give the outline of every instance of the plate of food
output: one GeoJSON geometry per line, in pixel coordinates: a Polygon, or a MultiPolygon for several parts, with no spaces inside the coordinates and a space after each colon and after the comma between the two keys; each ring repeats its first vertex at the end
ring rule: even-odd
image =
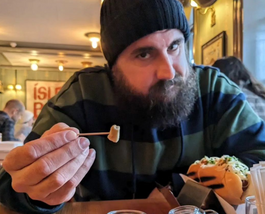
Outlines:
{"type": "Polygon", "coordinates": [[[189,168],[187,173],[188,177],[193,179],[202,185],[210,188],[214,190],[216,194],[220,196],[231,205],[238,205],[244,203],[245,197],[254,193],[251,190],[250,186],[252,186],[250,172],[248,167],[237,159],[236,157],[227,155],[223,155],[222,157],[208,157],[206,156],[200,160],[195,161],[189,168]]]}

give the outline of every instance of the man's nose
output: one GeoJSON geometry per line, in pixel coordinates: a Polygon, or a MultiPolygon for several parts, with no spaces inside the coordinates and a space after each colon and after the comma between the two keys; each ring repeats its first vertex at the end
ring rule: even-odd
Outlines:
{"type": "Polygon", "coordinates": [[[162,80],[170,80],[174,79],[175,75],[176,75],[176,71],[173,65],[174,63],[173,58],[169,55],[166,53],[162,55],[161,55],[158,60],[157,65],[157,79],[162,80]]]}

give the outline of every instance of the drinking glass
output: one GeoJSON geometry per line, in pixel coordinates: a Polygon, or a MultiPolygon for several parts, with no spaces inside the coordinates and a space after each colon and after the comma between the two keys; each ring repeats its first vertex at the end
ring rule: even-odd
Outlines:
{"type": "Polygon", "coordinates": [[[175,208],[171,210],[170,210],[168,214],[207,214],[205,213],[212,214],[219,214],[216,211],[212,210],[203,210],[195,206],[189,205],[183,205],[185,206],[180,206],[175,208]]]}
{"type": "Polygon", "coordinates": [[[258,214],[256,203],[255,196],[247,196],[245,200],[246,214],[258,214]]]}

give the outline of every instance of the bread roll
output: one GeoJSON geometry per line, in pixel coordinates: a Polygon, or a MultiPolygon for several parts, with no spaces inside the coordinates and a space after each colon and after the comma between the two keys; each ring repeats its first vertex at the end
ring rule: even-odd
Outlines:
{"type": "Polygon", "coordinates": [[[211,188],[219,195],[223,198],[229,203],[233,205],[237,205],[241,203],[242,199],[243,192],[247,186],[245,186],[248,182],[248,178],[250,173],[248,167],[239,161],[236,157],[232,157],[227,155],[225,155],[220,158],[216,157],[208,158],[210,157],[205,157],[199,161],[196,162],[190,166],[187,173],[189,177],[197,181],[204,186],[211,188]]]}

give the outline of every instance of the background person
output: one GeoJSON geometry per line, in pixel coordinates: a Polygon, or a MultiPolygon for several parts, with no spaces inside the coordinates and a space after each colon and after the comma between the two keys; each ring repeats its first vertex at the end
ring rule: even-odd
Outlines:
{"type": "Polygon", "coordinates": [[[25,110],[22,115],[20,119],[16,124],[15,127],[15,137],[18,138],[22,139],[23,142],[25,138],[26,138],[31,131],[33,126],[34,118],[34,116],[32,112],[31,111],[25,110]]]}
{"type": "Polygon", "coordinates": [[[223,73],[227,76],[235,83],[239,86],[246,96],[246,97],[248,101],[251,106],[260,117],[264,120],[265,120],[265,88],[262,83],[257,80],[247,69],[241,61],[237,58],[233,56],[229,56],[229,57],[222,58],[217,60],[216,61],[213,65],[215,67],[219,68],[222,73],[223,73]]]}
{"type": "Polygon", "coordinates": [[[1,111],[0,112],[0,131],[2,134],[2,141],[21,141],[20,137],[19,135],[17,139],[14,135],[14,128],[15,124],[21,117],[25,109],[24,105],[21,101],[14,99],[12,99],[7,102],[3,110],[1,111]]]}

